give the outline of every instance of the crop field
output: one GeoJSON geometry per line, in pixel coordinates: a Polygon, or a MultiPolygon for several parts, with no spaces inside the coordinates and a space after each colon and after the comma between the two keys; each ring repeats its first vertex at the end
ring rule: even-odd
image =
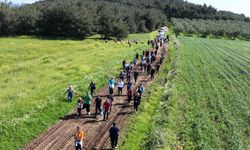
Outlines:
{"type": "Polygon", "coordinates": [[[250,74],[250,42],[243,41],[239,41],[195,38],[191,37],[180,37],[179,41],[181,44],[179,51],[179,59],[177,65],[177,74],[172,84],[172,95],[168,102],[168,110],[167,108],[168,117],[165,129],[168,143],[168,147],[178,144],[186,149],[250,149],[250,74]]]}
{"type": "Polygon", "coordinates": [[[243,150],[250,149],[250,60],[250,42],[237,40],[237,41],[219,39],[209,39],[179,36],[177,43],[180,43],[179,49],[173,51],[173,43],[170,44],[170,55],[171,61],[169,65],[173,66],[165,71],[165,75],[168,81],[162,88],[158,87],[163,83],[156,83],[156,88],[152,89],[152,94],[147,97],[148,102],[143,105],[142,109],[147,112],[146,116],[143,111],[133,118],[131,124],[127,127],[129,132],[125,133],[122,139],[123,144],[122,149],[130,149],[133,147],[139,147],[143,149],[204,149],[208,150],[217,149],[241,149],[243,150]]]}
{"type": "Polygon", "coordinates": [[[123,59],[131,60],[135,53],[149,48],[146,41],[154,36],[154,32],[147,34],[132,34],[127,39],[139,39],[139,44],[132,44],[132,47],[128,47],[125,40],[122,44],[116,44],[112,41],[106,43],[102,40],[99,40],[97,35],[81,41],[67,40],[55,40],[39,39],[31,37],[26,37],[0,38],[0,102],[0,149],[18,149],[22,147],[29,141],[57,121],[75,107],[76,103],[74,102],[71,103],[67,102],[65,92],[68,85],[72,84],[76,91],[81,95],[86,94],[88,85],[91,80],[95,80],[98,88],[102,87],[113,74],[121,67],[121,63],[123,59]]]}

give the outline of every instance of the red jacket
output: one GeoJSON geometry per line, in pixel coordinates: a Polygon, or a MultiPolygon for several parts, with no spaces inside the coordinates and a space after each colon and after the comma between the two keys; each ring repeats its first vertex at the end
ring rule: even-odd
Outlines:
{"type": "Polygon", "coordinates": [[[104,110],[107,112],[108,111],[110,107],[110,103],[105,101],[103,105],[104,110]]]}
{"type": "Polygon", "coordinates": [[[128,98],[130,95],[132,98],[132,90],[130,90],[132,89],[128,90],[127,94],[128,98]]]}

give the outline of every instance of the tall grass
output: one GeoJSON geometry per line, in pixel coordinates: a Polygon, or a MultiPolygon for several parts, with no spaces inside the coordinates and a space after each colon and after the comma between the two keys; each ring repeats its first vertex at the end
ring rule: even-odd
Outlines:
{"type": "Polygon", "coordinates": [[[1,75],[0,86],[0,149],[19,149],[26,143],[57,121],[71,110],[75,106],[75,102],[69,103],[66,99],[66,95],[63,94],[67,88],[68,84],[72,84],[77,92],[82,95],[86,94],[88,85],[91,80],[95,80],[97,84],[98,88],[104,85],[109,77],[116,74],[117,70],[121,67],[121,61],[124,59],[132,60],[132,58],[135,54],[135,51],[140,51],[149,48],[146,44],[146,39],[151,37],[149,33],[142,35],[132,35],[145,38],[139,44],[128,47],[126,43],[120,44],[116,44],[112,41],[106,43],[93,37],[82,41],[64,40],[43,40],[30,37],[0,38],[0,77],[1,75]]]}

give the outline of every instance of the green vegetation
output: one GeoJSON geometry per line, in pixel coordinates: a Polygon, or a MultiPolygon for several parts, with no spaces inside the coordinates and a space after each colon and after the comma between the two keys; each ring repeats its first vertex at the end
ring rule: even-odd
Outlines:
{"type": "Polygon", "coordinates": [[[183,32],[186,35],[197,35],[201,37],[205,37],[210,36],[222,38],[220,37],[226,37],[232,39],[238,38],[248,40],[250,39],[250,22],[243,21],[221,20],[209,20],[195,19],[191,20],[187,19],[177,19],[173,18],[172,20],[174,28],[175,34],[178,35],[183,32]]]}
{"type": "MultiPolygon", "coordinates": [[[[181,44],[178,65],[177,74],[173,82],[172,94],[168,104],[168,117],[166,129],[167,136],[170,135],[175,135],[176,140],[178,140],[185,149],[249,149],[250,139],[250,124],[249,120],[250,116],[250,105],[249,101],[250,81],[250,50],[249,52],[250,42],[210,39],[180,37],[179,39],[181,44]]],[[[168,146],[172,146],[170,143],[168,146]]]]}
{"type": "MultiPolygon", "coordinates": [[[[127,147],[138,147],[138,149],[233,149],[249,149],[250,141],[250,105],[249,101],[250,81],[250,54],[249,50],[250,46],[250,42],[212,39],[206,39],[180,36],[179,39],[181,46],[170,54],[172,62],[167,77],[165,71],[167,82],[163,89],[157,86],[152,89],[153,93],[144,104],[143,111],[133,118],[131,125],[128,126],[128,134],[124,137],[125,143],[122,149],[130,149],[127,147]]],[[[174,42],[178,47],[179,42],[173,37],[174,42]]],[[[172,50],[174,45],[170,44],[172,50]]]]}
{"type": "Polygon", "coordinates": [[[151,32],[166,24],[172,17],[177,18],[201,19],[230,20],[250,21],[250,18],[246,17],[242,14],[241,15],[226,11],[218,11],[211,6],[203,5],[197,5],[181,0],[141,0],[137,1],[133,0],[72,0],[47,0],[39,1],[33,4],[29,4],[20,6],[14,6],[6,0],[7,3],[0,2],[0,36],[17,35],[32,35],[43,36],[64,37],[84,38],[91,35],[100,34],[105,38],[115,37],[120,38],[124,38],[130,33],[134,33],[151,32]]]}
{"type": "Polygon", "coordinates": [[[132,60],[132,58],[135,54],[134,50],[141,51],[149,48],[146,41],[156,34],[154,32],[150,34],[138,34],[130,35],[128,39],[139,39],[139,43],[136,46],[134,43],[130,49],[126,42],[115,44],[112,40],[107,43],[102,40],[98,40],[99,36],[91,37],[83,41],[63,40],[43,40],[30,37],[0,38],[0,92],[0,149],[19,149],[26,143],[57,121],[75,107],[75,102],[69,103],[66,99],[66,95],[63,94],[68,86],[68,84],[72,84],[76,91],[82,95],[86,94],[88,85],[91,80],[95,80],[97,84],[98,88],[103,86],[111,75],[114,75],[121,66],[121,61],[124,59],[132,60]],[[142,36],[144,40],[140,40],[142,36]]]}

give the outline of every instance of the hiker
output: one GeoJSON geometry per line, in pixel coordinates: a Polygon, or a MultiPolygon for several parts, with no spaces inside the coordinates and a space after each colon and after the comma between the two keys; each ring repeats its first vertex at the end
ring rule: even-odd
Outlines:
{"type": "Polygon", "coordinates": [[[121,70],[121,71],[119,75],[120,79],[123,81],[126,74],[125,74],[124,70],[121,70]]]}
{"type": "Polygon", "coordinates": [[[138,108],[138,107],[140,104],[141,97],[140,93],[136,93],[134,97],[134,111],[137,112],[138,108]]]}
{"type": "Polygon", "coordinates": [[[77,105],[78,115],[79,119],[80,118],[82,109],[83,107],[83,102],[81,97],[78,97],[77,105]]]}
{"type": "Polygon", "coordinates": [[[77,130],[75,134],[75,138],[74,141],[76,150],[82,150],[83,144],[83,140],[85,137],[84,133],[80,128],[78,125],[77,130]]]}
{"type": "Polygon", "coordinates": [[[132,81],[131,83],[130,78],[127,82],[127,91],[132,88],[132,81]]]}
{"type": "Polygon", "coordinates": [[[136,53],[135,57],[138,61],[139,57],[139,55],[140,54],[136,53]]]}
{"type": "Polygon", "coordinates": [[[153,66],[150,72],[151,78],[152,81],[154,78],[155,70],[153,66]]]}
{"type": "Polygon", "coordinates": [[[138,59],[134,58],[133,61],[134,66],[136,66],[137,60],[138,59]]]}
{"type": "Polygon", "coordinates": [[[67,97],[68,101],[70,101],[71,102],[73,98],[73,94],[74,92],[77,96],[78,95],[74,90],[72,86],[73,85],[69,85],[68,89],[66,90],[64,94],[67,93],[68,93],[67,97]]]}
{"type": "Polygon", "coordinates": [[[103,119],[104,121],[108,119],[109,114],[110,104],[108,99],[105,99],[107,100],[103,103],[103,107],[104,111],[103,114],[104,118],[103,119]]]}
{"type": "Polygon", "coordinates": [[[118,140],[119,136],[119,132],[120,130],[119,129],[116,125],[116,123],[113,123],[113,125],[109,130],[110,136],[109,134],[110,138],[111,144],[112,149],[117,148],[118,140]]]}
{"type": "Polygon", "coordinates": [[[144,90],[144,88],[142,84],[140,84],[137,89],[136,92],[140,94],[140,96],[143,94],[144,90]]]}
{"type": "Polygon", "coordinates": [[[122,94],[122,89],[123,91],[124,84],[121,78],[118,82],[118,95],[122,94]]]}
{"type": "Polygon", "coordinates": [[[90,115],[90,111],[91,99],[92,99],[91,94],[90,96],[87,92],[87,96],[85,98],[85,105],[87,114],[90,115]]]}
{"type": "Polygon", "coordinates": [[[98,113],[101,114],[101,110],[102,98],[101,100],[100,96],[97,96],[95,100],[95,112],[96,116],[98,113]]]}
{"type": "Polygon", "coordinates": [[[114,99],[112,94],[111,94],[107,96],[107,98],[110,104],[110,113],[112,110],[112,106],[114,99]]]}
{"type": "Polygon", "coordinates": [[[131,79],[131,69],[128,69],[127,74],[127,81],[131,79]]]}
{"type": "Polygon", "coordinates": [[[91,81],[90,85],[89,86],[90,91],[92,98],[94,93],[95,92],[96,86],[96,85],[94,81],[91,81]]]}
{"type": "Polygon", "coordinates": [[[109,83],[109,94],[113,94],[114,87],[115,85],[115,81],[113,77],[109,80],[108,85],[109,83]]]}
{"type": "Polygon", "coordinates": [[[157,72],[159,72],[160,68],[160,64],[158,63],[157,62],[156,71],[157,72]]]}
{"type": "Polygon", "coordinates": [[[160,58],[160,62],[158,63],[162,64],[163,62],[164,57],[161,55],[160,58]]]}
{"type": "Polygon", "coordinates": [[[135,84],[137,81],[137,79],[139,75],[139,72],[136,70],[135,70],[133,75],[134,75],[135,84]]]}
{"type": "Polygon", "coordinates": [[[151,68],[151,64],[148,63],[147,66],[147,72],[149,75],[151,68]]]}
{"type": "Polygon", "coordinates": [[[133,93],[131,89],[131,87],[127,92],[128,101],[128,105],[132,99],[132,95],[133,93]]]}
{"type": "Polygon", "coordinates": [[[143,60],[142,62],[144,73],[146,73],[147,69],[147,64],[146,60],[143,60]]]}
{"type": "Polygon", "coordinates": [[[122,62],[123,69],[125,69],[126,60],[124,59],[122,62]]]}

